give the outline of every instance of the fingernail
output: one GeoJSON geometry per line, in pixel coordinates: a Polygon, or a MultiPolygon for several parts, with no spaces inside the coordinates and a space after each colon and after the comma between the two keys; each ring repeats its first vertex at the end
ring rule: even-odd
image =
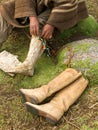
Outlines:
{"type": "Polygon", "coordinates": [[[53,36],[48,37],[51,39],[52,37],[53,36]]]}

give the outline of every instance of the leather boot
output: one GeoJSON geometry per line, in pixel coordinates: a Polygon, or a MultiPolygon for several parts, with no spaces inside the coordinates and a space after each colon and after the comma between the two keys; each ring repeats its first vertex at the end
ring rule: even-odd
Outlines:
{"type": "Polygon", "coordinates": [[[81,77],[78,79],[66,88],[65,88],[56,94],[54,98],[48,103],[43,105],[36,105],[29,102],[26,102],[25,104],[28,111],[35,114],[45,117],[47,121],[53,124],[56,124],[60,119],[63,115],[74,102],[78,99],[85,89],[87,87],[88,81],[86,80],[82,77],[81,77]]]}
{"type": "Polygon", "coordinates": [[[18,65],[14,68],[14,71],[13,69],[11,73],[21,73],[25,75],[33,76],[34,70],[35,65],[37,61],[42,54],[44,50],[43,48],[42,50],[42,43],[41,39],[40,41],[38,37],[34,36],[33,35],[31,40],[29,49],[28,54],[24,62],[18,65]]]}
{"type": "Polygon", "coordinates": [[[50,96],[54,93],[60,90],[68,85],[78,78],[82,75],[81,72],[76,71],[75,69],[69,68],[67,69],[60,74],[55,78],[52,80],[46,85],[42,85],[41,87],[33,89],[20,89],[20,91],[25,100],[32,103],[36,104],[40,103],[45,99],[50,96]]]}

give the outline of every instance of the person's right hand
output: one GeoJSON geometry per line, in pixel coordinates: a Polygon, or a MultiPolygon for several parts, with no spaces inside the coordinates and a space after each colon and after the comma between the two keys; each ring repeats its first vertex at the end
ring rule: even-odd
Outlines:
{"type": "Polygon", "coordinates": [[[30,21],[30,34],[33,35],[38,36],[39,34],[39,22],[37,17],[35,16],[31,16],[33,17],[29,17],[30,21]]]}

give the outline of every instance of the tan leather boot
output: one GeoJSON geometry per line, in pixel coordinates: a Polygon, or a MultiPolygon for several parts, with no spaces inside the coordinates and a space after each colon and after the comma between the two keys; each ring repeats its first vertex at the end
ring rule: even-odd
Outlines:
{"type": "Polygon", "coordinates": [[[78,99],[85,89],[87,87],[88,81],[86,80],[82,77],[81,77],[78,79],[73,83],[66,88],[65,88],[56,94],[54,98],[48,103],[43,105],[36,105],[29,102],[26,102],[25,104],[27,108],[27,110],[38,115],[45,117],[47,121],[53,124],[56,124],[60,119],[63,115],[74,102],[78,99]]]}
{"type": "Polygon", "coordinates": [[[24,62],[16,66],[11,72],[12,73],[20,73],[26,75],[33,76],[34,70],[35,65],[39,58],[42,54],[44,50],[42,48],[42,43],[41,39],[40,41],[38,37],[34,36],[33,35],[31,40],[29,49],[28,54],[24,62]]]}
{"type": "Polygon", "coordinates": [[[36,104],[40,103],[45,99],[50,96],[54,93],[60,90],[68,85],[74,81],[82,75],[81,72],[76,71],[75,69],[69,68],[67,69],[57,76],[57,77],[52,80],[46,85],[41,86],[40,88],[32,89],[20,89],[20,91],[25,100],[32,103],[36,104]]]}

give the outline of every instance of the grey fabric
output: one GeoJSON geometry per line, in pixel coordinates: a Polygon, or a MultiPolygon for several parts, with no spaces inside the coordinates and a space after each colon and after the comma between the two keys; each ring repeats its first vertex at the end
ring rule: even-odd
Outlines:
{"type": "Polygon", "coordinates": [[[0,12],[0,46],[1,46],[3,42],[7,40],[9,31],[9,30],[13,27],[6,22],[6,21],[2,16],[0,12]]]}
{"type": "Polygon", "coordinates": [[[40,14],[38,17],[40,25],[40,29],[42,29],[42,28],[46,23],[48,19],[51,12],[51,10],[47,9],[47,10],[40,14]]]}

